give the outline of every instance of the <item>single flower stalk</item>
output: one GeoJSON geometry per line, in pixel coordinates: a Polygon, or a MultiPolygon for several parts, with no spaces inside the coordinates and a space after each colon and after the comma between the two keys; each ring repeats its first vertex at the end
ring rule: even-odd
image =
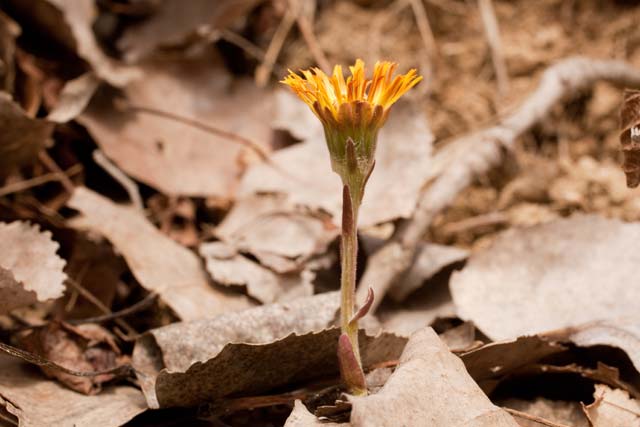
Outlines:
{"type": "Polygon", "coordinates": [[[397,64],[385,61],[375,63],[373,75],[369,80],[365,76],[365,64],[359,59],[350,68],[351,76],[344,78],[341,66],[336,65],[331,76],[316,68],[301,71],[301,76],[289,70],[289,74],[282,82],[290,87],[312,110],[322,123],[333,169],[341,178],[343,185],[343,201],[341,247],[341,312],[340,317],[342,334],[338,344],[338,356],[342,378],[350,393],[358,395],[367,394],[358,343],[358,320],[365,315],[373,299],[371,289],[364,305],[356,313],[355,304],[357,245],[357,219],[367,181],[374,168],[378,132],[387,120],[390,108],[399,98],[422,79],[414,69],[403,75],[393,76],[397,64]]]}

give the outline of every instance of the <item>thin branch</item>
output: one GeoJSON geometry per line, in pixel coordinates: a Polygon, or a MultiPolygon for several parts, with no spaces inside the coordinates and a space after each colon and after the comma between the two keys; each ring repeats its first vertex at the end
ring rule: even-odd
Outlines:
{"type": "Polygon", "coordinates": [[[244,50],[248,54],[259,61],[263,61],[265,57],[265,52],[259,47],[244,37],[232,31],[227,29],[220,30],[220,38],[244,50]]]}
{"type": "Polygon", "coordinates": [[[137,105],[133,104],[126,100],[122,99],[118,101],[118,108],[123,111],[129,111],[148,114],[172,120],[197,129],[210,134],[215,135],[246,147],[253,151],[263,160],[268,160],[268,153],[257,143],[249,139],[235,133],[209,125],[197,120],[166,111],[150,107],[137,105]]]}
{"type": "Polygon", "coordinates": [[[297,12],[292,8],[288,8],[285,14],[275,32],[265,54],[264,62],[257,67],[255,75],[256,84],[260,87],[264,87],[267,83],[272,71],[274,65],[279,55],[285,40],[297,18],[297,12]]]}
{"type": "Polygon", "coordinates": [[[158,296],[158,293],[151,293],[143,299],[124,309],[104,315],[87,318],[66,320],[67,323],[72,324],[101,323],[102,323],[131,315],[147,308],[155,301],[158,296]]]}
{"type": "MultiPolygon", "coordinates": [[[[113,312],[106,306],[96,297],[89,291],[76,281],[70,278],[68,278],[66,282],[69,284],[79,293],[86,299],[94,305],[106,315],[113,315],[113,312]]],[[[120,326],[126,330],[131,335],[137,335],[138,333],[134,328],[129,325],[126,321],[120,318],[115,318],[115,322],[120,326]]]]}
{"type": "Polygon", "coordinates": [[[432,64],[437,56],[437,46],[428,18],[427,13],[422,0],[409,0],[413,12],[416,19],[417,26],[427,54],[432,64]]]}
{"type": "Polygon", "coordinates": [[[71,193],[75,190],[75,186],[73,183],[65,173],[49,155],[45,150],[39,152],[38,156],[40,160],[45,166],[49,171],[57,174],[61,183],[67,192],[71,193]]]}
{"type": "Polygon", "coordinates": [[[505,407],[501,408],[513,416],[531,421],[549,427],[571,427],[564,424],[556,423],[538,416],[533,415],[513,409],[505,407]]]}
{"type": "Polygon", "coordinates": [[[93,377],[103,375],[108,375],[127,376],[136,370],[130,365],[122,365],[111,369],[91,371],[77,371],[69,369],[34,353],[29,352],[0,342],[0,351],[11,356],[19,358],[29,363],[63,372],[74,376],[85,377],[93,377]]]}
{"type": "MultiPolygon", "coordinates": [[[[39,186],[52,181],[61,181],[60,173],[56,172],[51,172],[25,180],[10,183],[0,188],[0,197],[15,193],[24,191],[31,188],[39,186]]],[[[83,170],[83,166],[80,164],[76,164],[65,171],[63,175],[69,176],[73,176],[79,173],[83,170]]]]}
{"type": "Polygon", "coordinates": [[[144,210],[144,205],[137,184],[120,169],[107,158],[101,150],[97,149],[93,151],[93,160],[100,166],[125,189],[131,202],[138,211],[143,212],[144,210]]]}
{"type": "Polygon", "coordinates": [[[509,88],[509,82],[508,73],[503,53],[498,24],[493,5],[491,0],[478,0],[478,3],[483,24],[488,43],[495,72],[498,88],[498,92],[500,96],[505,96],[509,88]]]}
{"type": "Polygon", "coordinates": [[[507,223],[509,219],[508,215],[502,212],[490,212],[488,213],[479,215],[463,219],[459,221],[453,222],[445,225],[442,230],[445,234],[450,235],[472,230],[483,227],[490,226],[501,225],[507,223]]]}
{"type": "Polygon", "coordinates": [[[302,5],[300,0],[290,0],[291,7],[298,11],[296,20],[298,28],[303,37],[312,56],[319,67],[326,72],[331,72],[331,66],[326,56],[322,50],[313,31],[313,24],[308,17],[312,16],[316,5],[315,1],[304,0],[302,5]]]}
{"type": "Polygon", "coordinates": [[[502,161],[502,149],[513,149],[518,138],[551,113],[554,106],[570,95],[590,87],[600,80],[623,86],[640,88],[640,71],[623,61],[605,60],[594,60],[582,57],[571,57],[548,68],[544,73],[537,89],[517,108],[493,126],[456,139],[437,153],[434,159],[434,168],[441,170],[423,190],[412,218],[400,221],[392,236],[369,260],[358,290],[358,300],[363,301],[371,285],[377,297],[371,310],[376,309],[389,288],[411,265],[418,247],[434,218],[454,201],[458,194],[471,184],[476,177],[486,173],[502,161]]]}

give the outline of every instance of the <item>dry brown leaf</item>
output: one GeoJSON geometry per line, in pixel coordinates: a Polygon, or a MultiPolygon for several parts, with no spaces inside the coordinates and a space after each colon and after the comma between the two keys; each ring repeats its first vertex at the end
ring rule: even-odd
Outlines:
{"type": "Polygon", "coordinates": [[[621,131],[620,136],[620,140],[624,157],[623,169],[627,178],[627,186],[630,188],[636,188],[640,182],[640,91],[636,90],[626,89],[624,93],[624,100],[620,112],[620,125],[621,131]]]}
{"type": "Polygon", "coordinates": [[[554,339],[559,340],[568,340],[581,347],[586,347],[603,345],[615,347],[623,350],[628,356],[638,372],[640,372],[640,322],[636,316],[625,318],[617,318],[598,321],[575,327],[568,328],[565,330],[555,331],[549,335],[554,339]]]}
{"type": "Polygon", "coordinates": [[[232,209],[215,231],[217,237],[245,252],[250,252],[264,265],[280,273],[300,270],[305,261],[313,255],[323,253],[339,233],[339,229],[331,223],[331,219],[327,214],[310,212],[288,202],[286,196],[275,194],[260,194],[238,200],[232,209]]]}
{"type": "Polygon", "coordinates": [[[446,344],[450,351],[457,353],[469,351],[479,345],[482,345],[482,341],[476,340],[476,329],[472,322],[465,322],[457,326],[447,330],[439,335],[439,338],[446,344]]]}
{"type": "MultiPolygon", "coordinates": [[[[71,370],[83,372],[106,371],[129,363],[129,358],[122,355],[116,344],[113,336],[105,329],[98,325],[90,324],[75,326],[63,323],[53,322],[42,328],[32,331],[19,339],[23,348],[61,366],[71,370]]],[[[113,375],[109,374],[94,376],[77,376],[45,366],[40,367],[48,377],[57,379],[68,387],[83,394],[90,395],[98,394],[102,389],[102,384],[113,379],[113,375]]]]}
{"type": "Polygon", "coordinates": [[[2,68],[0,71],[0,90],[5,91],[9,93],[13,93],[15,78],[15,39],[20,35],[21,31],[20,26],[3,12],[0,10],[0,60],[2,63],[2,68]]]}
{"type": "MultiPolygon", "coordinates": [[[[140,380],[150,407],[191,406],[235,394],[264,392],[274,387],[338,372],[336,353],[339,330],[325,328],[333,323],[339,303],[339,295],[334,292],[223,315],[213,319],[171,325],[151,331],[137,343],[134,352],[134,366],[145,374],[140,380]]],[[[363,335],[363,358],[366,366],[398,357],[406,340],[387,334],[374,338],[363,335]]]]}
{"type": "Polygon", "coordinates": [[[77,117],[87,106],[91,98],[97,89],[100,82],[99,78],[92,72],[88,72],[66,83],[59,96],[58,102],[48,115],[47,120],[59,123],[65,123],[77,117]]]}
{"type": "MultiPolygon", "coordinates": [[[[556,401],[538,397],[533,400],[510,399],[499,402],[502,406],[542,418],[549,421],[572,427],[590,427],[581,406],[579,402],[569,401],[556,401]]],[[[518,417],[514,417],[522,427],[541,427],[542,423],[518,417]]]]}
{"type": "Polygon", "coordinates": [[[348,396],[352,404],[351,425],[355,427],[373,426],[380,427],[413,426],[428,425],[432,427],[472,426],[501,427],[517,427],[518,425],[509,414],[493,405],[468,374],[459,358],[452,354],[431,328],[425,328],[412,334],[403,352],[397,369],[378,393],[366,397],[348,396]]]}
{"type": "Polygon", "coordinates": [[[513,229],[500,234],[491,247],[472,256],[463,270],[454,274],[451,281],[451,291],[460,317],[471,320],[492,339],[504,339],[577,325],[597,320],[637,316],[637,302],[640,298],[640,287],[636,286],[640,271],[640,253],[636,250],[640,235],[640,226],[597,217],[580,215],[525,229],[513,229]]]}
{"type": "Polygon", "coordinates": [[[441,280],[427,284],[417,291],[407,300],[401,304],[383,304],[376,313],[382,325],[383,330],[407,337],[416,331],[430,325],[438,318],[455,317],[456,313],[451,296],[447,280],[441,280]]]}
{"type": "Polygon", "coordinates": [[[246,286],[249,295],[264,303],[270,303],[283,300],[290,300],[301,297],[313,295],[313,281],[315,274],[308,270],[286,274],[279,274],[240,254],[234,247],[223,242],[212,242],[203,244],[199,248],[200,255],[205,259],[207,269],[212,278],[218,283],[229,286],[233,285],[246,286]]]}
{"type": "Polygon", "coordinates": [[[13,101],[10,95],[4,92],[0,92],[0,127],[2,131],[0,138],[0,177],[10,172],[13,168],[21,166],[34,160],[38,152],[46,146],[53,130],[53,124],[41,120],[28,117],[21,107],[13,101]]]}
{"type": "Polygon", "coordinates": [[[81,58],[88,62],[99,77],[112,85],[122,87],[134,79],[140,77],[140,73],[133,67],[124,66],[104,53],[96,40],[92,27],[97,16],[97,11],[94,2],[88,1],[64,0],[11,0],[11,7],[19,14],[37,25],[42,32],[76,53],[81,58]]]}
{"type": "Polygon", "coordinates": [[[500,342],[490,343],[461,355],[462,360],[472,378],[488,393],[493,389],[498,379],[510,373],[537,362],[548,356],[560,353],[566,350],[564,346],[550,342],[536,336],[520,337],[515,340],[500,342]]]}
{"type": "Polygon", "coordinates": [[[99,233],[108,239],[120,251],[127,262],[133,274],[143,287],[157,292],[170,307],[184,320],[189,320],[214,316],[223,312],[243,309],[251,305],[246,297],[223,292],[211,286],[208,282],[204,268],[196,255],[164,235],[159,231],[138,212],[131,208],[120,206],[86,188],[81,187],[76,189],[67,205],[81,212],[82,216],[71,221],[74,227],[99,233]]]}
{"type": "MultiPolygon", "coordinates": [[[[278,151],[272,157],[273,162],[289,173],[286,175],[266,165],[257,164],[248,169],[241,183],[240,194],[246,196],[257,193],[279,193],[287,195],[289,203],[299,204],[312,208],[325,210],[333,215],[334,221],[339,222],[342,200],[340,179],[331,169],[329,157],[320,123],[303,103],[285,96],[278,96],[279,109],[287,112],[289,117],[277,117],[276,126],[293,130],[297,137],[302,133],[306,141],[278,151]],[[307,127],[300,131],[302,123],[307,127]]],[[[379,133],[376,166],[368,184],[360,214],[360,225],[364,227],[411,215],[415,207],[419,191],[431,173],[430,169],[433,138],[423,112],[407,104],[400,104],[392,111],[388,122],[379,133]]]]}
{"type": "Polygon", "coordinates": [[[7,411],[17,417],[21,427],[41,427],[45,426],[68,427],[119,427],[147,409],[144,398],[138,389],[128,386],[110,387],[97,396],[86,396],[70,390],[51,380],[44,380],[33,367],[14,358],[0,356],[0,406],[5,406],[7,411]]]}
{"type": "Polygon", "coordinates": [[[182,0],[166,0],[158,4],[158,8],[152,16],[142,22],[127,29],[118,46],[125,51],[128,60],[136,60],[149,53],[157,47],[180,44],[190,35],[197,32],[219,30],[231,25],[233,21],[245,15],[262,0],[220,0],[213,3],[207,0],[191,0],[187,8],[182,0]]]}
{"type": "MultiPolygon", "coordinates": [[[[69,276],[76,278],[77,283],[88,291],[106,307],[112,307],[121,278],[129,270],[123,258],[116,254],[114,249],[107,240],[102,237],[93,234],[75,233],[68,260],[66,271],[69,276]]],[[[102,315],[104,311],[99,309],[94,303],[82,298],[77,298],[76,289],[71,289],[57,307],[60,318],[69,319],[79,319],[102,315]]]]}
{"type": "Polygon", "coordinates": [[[402,279],[395,282],[389,291],[389,296],[395,300],[400,302],[407,298],[411,293],[422,286],[424,282],[446,267],[466,259],[468,255],[468,251],[458,248],[434,244],[424,244],[418,251],[417,258],[402,279]]]}
{"type": "Polygon", "coordinates": [[[585,411],[591,422],[591,427],[636,427],[640,426],[640,401],[631,398],[626,391],[618,389],[612,389],[604,385],[598,384],[595,388],[594,397],[595,401],[590,405],[586,406],[585,411]]]}
{"type": "Polygon", "coordinates": [[[51,239],[51,233],[47,231],[43,232],[36,226],[23,222],[17,221],[10,223],[0,223],[0,314],[6,313],[15,308],[29,305],[37,301],[45,301],[61,297],[65,289],[64,282],[67,276],[63,271],[66,262],[56,254],[59,244],[51,239]]]}
{"type": "MultiPolygon", "coordinates": [[[[114,105],[110,94],[102,93],[95,96],[87,110],[80,116],[79,121],[86,126],[102,150],[127,174],[169,195],[214,196],[232,198],[247,155],[255,155],[253,151],[238,143],[170,119],[143,112],[119,111],[114,105]]],[[[247,138],[267,151],[272,133],[269,125],[271,114],[271,98],[267,92],[258,89],[248,79],[233,83],[229,74],[208,55],[195,59],[149,63],[143,69],[145,78],[128,85],[125,91],[128,101],[137,106],[151,108],[188,118],[247,138]]]]}

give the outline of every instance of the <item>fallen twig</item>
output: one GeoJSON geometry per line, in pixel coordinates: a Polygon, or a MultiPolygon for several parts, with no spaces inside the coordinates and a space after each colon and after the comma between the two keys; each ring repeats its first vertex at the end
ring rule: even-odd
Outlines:
{"type": "Polygon", "coordinates": [[[309,50],[317,64],[324,72],[331,72],[331,67],[329,61],[321,48],[313,31],[313,24],[310,18],[315,10],[316,2],[307,0],[302,5],[300,0],[290,0],[291,7],[298,10],[296,21],[299,30],[309,50]]]}
{"type": "MultiPolygon", "coordinates": [[[[0,197],[19,192],[54,181],[61,181],[60,173],[56,172],[51,172],[28,179],[7,184],[0,188],[0,197]]],[[[68,169],[63,173],[67,176],[73,176],[83,171],[83,166],[80,164],[76,164],[68,169]]]]}
{"type": "Polygon", "coordinates": [[[60,182],[67,192],[73,193],[75,186],[68,176],[65,173],[49,155],[45,150],[39,152],[38,156],[40,160],[49,171],[54,173],[58,175],[60,182]]]}
{"type": "MultiPolygon", "coordinates": [[[[85,298],[95,306],[106,315],[113,316],[113,312],[106,306],[96,297],[89,291],[76,281],[70,278],[68,278],[66,282],[85,298]]],[[[126,322],[125,320],[118,317],[113,318],[117,324],[121,327],[126,330],[129,336],[134,335],[138,335],[137,331],[126,322]]]]}
{"type": "Polygon", "coordinates": [[[535,422],[535,423],[546,426],[551,427],[571,427],[564,424],[556,423],[540,417],[506,407],[501,408],[513,416],[535,422]]]}
{"type": "Polygon", "coordinates": [[[425,48],[428,57],[431,63],[433,63],[437,55],[437,46],[428,18],[424,5],[421,0],[409,0],[413,12],[415,17],[419,32],[425,48]]]}
{"type": "Polygon", "coordinates": [[[123,187],[127,193],[134,207],[140,212],[144,212],[144,205],[137,184],[120,169],[107,158],[101,150],[97,149],[93,151],[93,157],[94,161],[123,187]]]}
{"type": "Polygon", "coordinates": [[[500,96],[505,96],[509,87],[509,83],[508,74],[503,54],[498,24],[493,5],[491,0],[478,0],[480,12],[490,51],[498,88],[498,92],[500,96]]]}
{"type": "Polygon", "coordinates": [[[275,32],[265,54],[264,61],[256,68],[255,77],[256,84],[260,87],[266,86],[273,67],[279,55],[285,40],[297,18],[297,11],[289,7],[285,14],[275,32]]]}
{"type": "Polygon", "coordinates": [[[0,342],[0,351],[11,356],[19,358],[29,363],[63,372],[74,376],[87,377],[91,377],[105,375],[128,376],[135,372],[136,372],[132,366],[128,364],[105,370],[87,371],[76,371],[67,368],[38,355],[0,342]]]}
{"type": "Polygon", "coordinates": [[[597,60],[581,57],[572,57],[557,63],[546,70],[537,89],[516,109],[493,126],[454,140],[435,155],[434,164],[442,166],[440,172],[423,191],[412,218],[400,222],[391,237],[369,260],[358,290],[358,300],[363,302],[370,286],[377,297],[373,304],[372,311],[379,305],[390,286],[411,266],[419,244],[435,216],[451,204],[458,194],[474,181],[475,177],[485,173],[502,161],[501,149],[512,149],[517,139],[550,113],[553,107],[568,96],[591,86],[596,82],[602,80],[621,86],[640,87],[640,71],[623,61],[607,60],[597,60]]]}

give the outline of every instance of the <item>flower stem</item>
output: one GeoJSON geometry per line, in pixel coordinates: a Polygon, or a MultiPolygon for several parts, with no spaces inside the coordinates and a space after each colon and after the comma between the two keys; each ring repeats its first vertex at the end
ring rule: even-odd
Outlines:
{"type": "Polygon", "coordinates": [[[342,376],[351,394],[366,395],[366,387],[364,383],[364,375],[360,355],[358,340],[358,320],[354,318],[355,310],[355,294],[358,244],[357,239],[357,219],[360,202],[359,191],[350,192],[350,185],[343,185],[343,201],[341,247],[341,310],[340,314],[342,334],[347,336],[351,347],[345,355],[345,349],[339,352],[339,356],[342,376]]]}

